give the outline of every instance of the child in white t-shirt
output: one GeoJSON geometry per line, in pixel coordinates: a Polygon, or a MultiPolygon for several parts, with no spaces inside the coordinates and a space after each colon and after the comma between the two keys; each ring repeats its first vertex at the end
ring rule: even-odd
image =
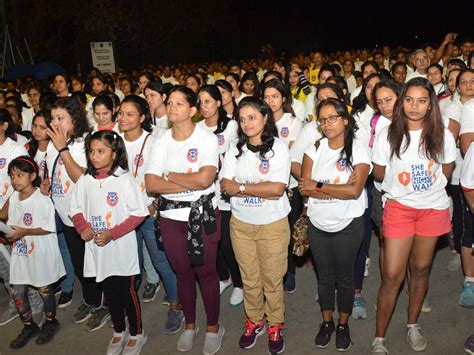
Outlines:
{"type": "Polygon", "coordinates": [[[55,319],[56,313],[56,304],[53,283],[65,275],[65,271],[57,241],[54,213],[54,207],[50,199],[42,194],[38,187],[41,181],[37,164],[29,156],[20,156],[11,161],[8,167],[8,171],[14,191],[2,209],[0,218],[8,220],[8,225],[12,226],[13,232],[8,238],[8,242],[13,242],[13,248],[10,266],[10,283],[17,310],[24,325],[22,332],[10,344],[11,349],[17,349],[25,346],[30,339],[39,332],[36,342],[39,345],[49,343],[59,329],[59,322],[55,319]],[[46,320],[40,331],[34,322],[28,297],[28,291],[30,287],[37,288],[43,301],[46,320]]]}
{"type": "Polygon", "coordinates": [[[141,312],[138,296],[135,287],[136,277],[140,272],[135,229],[148,214],[143,194],[128,172],[127,154],[123,140],[115,131],[100,131],[91,135],[86,143],[87,159],[87,174],[80,176],[73,189],[69,214],[77,231],[85,242],[84,277],[92,277],[101,282],[114,325],[114,335],[107,348],[107,353],[119,353],[124,347],[124,352],[138,354],[145,343],[147,338],[142,329],[141,312]],[[130,336],[125,330],[125,313],[128,319],[130,336]]]}

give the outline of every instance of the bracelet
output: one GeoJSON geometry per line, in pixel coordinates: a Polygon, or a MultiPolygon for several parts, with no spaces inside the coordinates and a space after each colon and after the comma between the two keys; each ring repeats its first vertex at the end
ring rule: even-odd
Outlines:
{"type": "Polygon", "coordinates": [[[60,154],[65,151],[69,151],[69,147],[65,146],[67,147],[64,147],[58,150],[59,155],[60,154]]]}

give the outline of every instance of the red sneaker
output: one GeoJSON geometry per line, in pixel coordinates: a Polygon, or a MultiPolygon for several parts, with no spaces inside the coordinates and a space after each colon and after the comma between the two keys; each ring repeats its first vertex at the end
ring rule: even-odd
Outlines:
{"type": "Polygon", "coordinates": [[[283,337],[281,333],[281,330],[286,328],[283,328],[282,323],[271,327],[268,327],[268,331],[267,331],[269,339],[268,344],[268,348],[270,353],[282,353],[285,349],[285,345],[283,337]]]}
{"type": "Polygon", "coordinates": [[[245,330],[239,341],[239,346],[244,349],[250,349],[254,347],[256,343],[257,338],[264,333],[265,329],[265,324],[263,320],[258,323],[254,323],[246,318],[244,328],[245,330]]]}

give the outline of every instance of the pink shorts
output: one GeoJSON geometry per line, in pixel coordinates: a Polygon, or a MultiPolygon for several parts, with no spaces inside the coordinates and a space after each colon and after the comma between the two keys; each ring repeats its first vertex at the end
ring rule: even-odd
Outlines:
{"type": "Polygon", "coordinates": [[[386,202],[383,212],[383,219],[384,237],[389,238],[406,238],[414,235],[426,237],[438,237],[451,231],[451,227],[449,209],[440,210],[432,209],[416,209],[403,205],[396,201],[391,200],[386,202]]]}

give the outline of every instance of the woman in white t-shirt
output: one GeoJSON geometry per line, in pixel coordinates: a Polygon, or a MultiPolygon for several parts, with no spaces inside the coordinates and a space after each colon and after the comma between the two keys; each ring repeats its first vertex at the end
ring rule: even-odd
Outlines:
{"type": "Polygon", "coordinates": [[[241,92],[239,85],[240,81],[240,77],[236,74],[232,72],[230,72],[225,75],[225,80],[231,84],[233,89],[233,97],[237,105],[244,97],[248,96],[245,93],[241,92]]]}
{"type": "Polygon", "coordinates": [[[166,107],[165,103],[166,99],[165,87],[161,82],[153,81],[148,83],[144,90],[144,95],[149,107],[152,123],[153,128],[158,127],[165,129],[169,129],[169,124],[168,119],[166,113],[166,107]]]}
{"type": "Polygon", "coordinates": [[[318,283],[319,302],[323,318],[323,322],[315,339],[316,346],[323,348],[327,347],[332,334],[336,329],[336,348],[340,351],[347,351],[351,345],[348,321],[353,305],[355,292],[354,273],[355,262],[363,238],[364,228],[364,212],[367,207],[367,198],[364,186],[371,167],[370,156],[366,145],[356,140],[354,133],[356,126],[355,121],[349,114],[345,104],[335,98],[319,102],[317,110],[318,121],[325,137],[315,142],[305,152],[299,188],[302,195],[309,197],[307,214],[310,220],[308,228],[308,238],[319,278],[318,283]],[[337,291],[337,307],[339,315],[339,324],[335,326],[333,317],[336,289],[337,291]]]}
{"type": "Polygon", "coordinates": [[[33,319],[30,304],[28,300],[28,291],[30,287],[36,288],[43,299],[45,319],[35,344],[45,344],[51,341],[59,328],[59,324],[56,318],[56,304],[53,284],[66,274],[65,272],[57,242],[54,214],[54,207],[50,199],[42,194],[38,187],[41,182],[37,164],[28,156],[20,156],[11,161],[8,166],[8,171],[14,191],[0,213],[2,221],[7,219],[14,232],[8,236],[8,242],[13,243],[10,267],[10,282],[12,295],[19,315],[24,326],[23,330],[10,345],[13,350],[23,347],[31,337],[37,334],[39,329],[33,319]]]}
{"type": "Polygon", "coordinates": [[[219,160],[217,137],[204,128],[193,123],[192,118],[197,112],[197,95],[189,88],[182,86],[175,86],[169,93],[167,101],[167,115],[173,127],[155,140],[151,153],[151,160],[145,173],[145,180],[147,193],[160,193],[159,210],[159,231],[166,253],[178,279],[178,294],[185,317],[185,331],[180,335],[177,345],[178,351],[188,351],[192,348],[194,337],[199,328],[196,323],[196,276],[200,284],[207,317],[206,338],[203,352],[213,354],[219,350],[224,332],[224,327],[219,324],[219,282],[216,267],[217,244],[220,238],[220,215],[217,205],[214,182],[219,160]]]}
{"type": "MultiPolygon", "coordinates": [[[[265,83],[262,94],[264,100],[271,108],[278,133],[278,138],[281,140],[290,148],[296,140],[303,127],[302,121],[297,118],[293,110],[292,105],[293,98],[291,93],[281,81],[274,79],[265,83]]],[[[298,190],[298,183],[295,177],[290,175],[288,187],[291,210],[288,216],[290,227],[290,233],[293,233],[293,228],[303,209],[303,199],[298,190]]],[[[293,245],[290,240],[288,248],[288,269],[284,279],[284,287],[286,293],[293,293],[296,289],[295,277],[296,271],[296,257],[293,253],[293,245]]]]}
{"type": "MultiPolygon", "coordinates": [[[[229,225],[231,214],[231,209],[228,197],[222,195],[221,197],[219,179],[215,183],[216,195],[218,202],[218,206],[221,213],[221,237],[218,248],[217,266],[220,282],[220,294],[232,283],[234,288],[230,298],[230,306],[239,306],[243,301],[243,287],[239,267],[235,258],[230,237],[230,230],[229,225]]],[[[216,85],[205,85],[200,88],[198,95],[199,97],[199,112],[205,118],[196,124],[212,132],[217,136],[219,147],[219,157],[220,167],[222,165],[225,154],[228,150],[232,141],[237,140],[237,133],[238,125],[236,121],[228,118],[222,104],[222,98],[220,91],[216,85]]]]}
{"type": "Polygon", "coordinates": [[[215,82],[215,84],[218,88],[221,94],[222,98],[222,106],[226,112],[227,113],[227,117],[232,118],[234,113],[237,109],[237,105],[234,99],[233,95],[233,89],[231,84],[225,80],[221,79],[215,82]]]}
{"type": "Polygon", "coordinates": [[[376,329],[375,338],[372,344],[372,353],[387,353],[384,339],[396,301],[399,289],[409,264],[411,275],[409,286],[408,330],[407,341],[416,352],[426,349],[426,341],[417,322],[428,286],[429,272],[438,237],[450,231],[449,201],[445,188],[453,170],[456,156],[455,142],[452,134],[445,126],[442,120],[436,95],[430,83],[426,79],[418,77],[410,80],[405,86],[396,105],[392,123],[382,131],[376,139],[372,154],[375,180],[382,182],[382,189],[386,200],[383,214],[384,236],[384,260],[382,282],[378,295],[376,329]]]}
{"type": "Polygon", "coordinates": [[[257,337],[265,331],[265,314],[268,321],[269,351],[273,353],[281,353],[285,346],[281,332],[284,321],[284,299],[283,278],[287,270],[288,247],[290,236],[288,217],[290,206],[285,190],[288,184],[290,175],[290,162],[288,149],[285,143],[277,138],[277,131],[271,108],[260,99],[249,97],[242,100],[238,109],[239,124],[238,141],[234,143],[226,154],[223,168],[220,175],[222,193],[230,197],[232,216],[230,222],[232,245],[241,271],[244,288],[245,330],[239,341],[240,348],[249,349],[255,345],[257,337]]]}
{"type": "Polygon", "coordinates": [[[70,206],[72,189],[79,178],[84,172],[87,166],[84,142],[84,137],[88,132],[88,126],[84,110],[79,101],[70,97],[65,97],[57,100],[53,105],[51,111],[51,128],[47,128],[47,133],[51,140],[48,145],[47,150],[46,163],[49,174],[48,178],[43,179],[41,186],[42,192],[51,196],[58,215],[58,230],[62,229],[64,234],[76,275],[81,283],[83,300],[77,311],[73,316],[74,322],[78,323],[83,322],[90,318],[94,309],[100,307],[102,298],[101,289],[94,279],[84,277],[84,251],[85,246],[68,215],[70,206]]]}
{"type": "Polygon", "coordinates": [[[95,99],[92,105],[93,109],[94,118],[96,122],[92,129],[92,133],[93,132],[104,130],[112,130],[120,134],[119,126],[115,120],[114,113],[114,104],[110,96],[106,94],[99,94],[95,99]]]}
{"type": "Polygon", "coordinates": [[[139,354],[148,337],[143,331],[141,309],[136,288],[136,278],[140,273],[135,228],[142,223],[149,212],[145,205],[144,195],[129,173],[126,148],[123,140],[116,131],[105,130],[96,132],[89,136],[86,142],[87,160],[87,169],[85,174],[80,176],[73,188],[70,206],[68,213],[81,239],[85,242],[84,259],[84,277],[93,278],[102,285],[114,326],[114,333],[107,349],[107,353],[118,354],[124,349],[124,353],[139,354]],[[129,322],[128,332],[126,331],[125,314],[129,322]]]}

